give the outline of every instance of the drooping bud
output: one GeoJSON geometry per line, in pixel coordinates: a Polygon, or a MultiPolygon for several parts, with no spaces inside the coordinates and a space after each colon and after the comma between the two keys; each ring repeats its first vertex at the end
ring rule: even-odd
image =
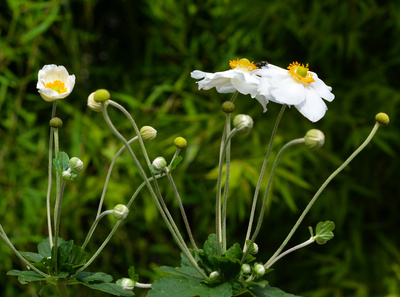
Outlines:
{"type": "Polygon", "coordinates": [[[185,138],[181,137],[177,137],[176,139],[175,137],[174,144],[177,148],[182,149],[186,147],[187,146],[187,142],[185,138]]]}
{"type": "Polygon", "coordinates": [[[115,219],[119,220],[123,220],[128,216],[129,210],[126,205],[121,204],[119,204],[115,206],[113,210],[113,215],[115,219]]]}
{"type": "Polygon", "coordinates": [[[49,123],[50,127],[55,128],[61,128],[63,125],[63,123],[61,119],[57,117],[55,117],[51,119],[49,123]]]}
{"type": "Polygon", "coordinates": [[[251,273],[251,266],[249,264],[245,263],[243,264],[242,264],[241,268],[241,272],[245,275],[247,275],[251,273]]]}
{"type": "Polygon", "coordinates": [[[160,172],[164,170],[166,168],[167,164],[166,160],[162,157],[157,157],[152,163],[153,169],[156,171],[160,172]]]}
{"type": "Polygon", "coordinates": [[[132,291],[134,289],[135,283],[132,279],[128,278],[122,278],[121,285],[122,290],[127,291],[132,291]]]}
{"type": "Polygon", "coordinates": [[[238,131],[247,132],[253,127],[253,120],[250,116],[243,114],[239,114],[234,118],[233,123],[234,126],[238,131]]]}
{"type": "Polygon", "coordinates": [[[255,243],[254,242],[249,251],[250,254],[257,254],[259,249],[257,244],[255,243]]]}
{"type": "Polygon", "coordinates": [[[321,131],[317,129],[312,129],[308,131],[304,137],[306,146],[311,149],[317,149],[322,147],[324,143],[325,139],[324,133],[321,131]]]}
{"type": "Polygon", "coordinates": [[[258,277],[262,277],[265,273],[266,272],[264,266],[262,264],[256,263],[253,270],[256,276],[258,277]]]}
{"type": "Polygon", "coordinates": [[[209,277],[211,281],[215,281],[216,280],[220,277],[220,273],[218,271],[214,271],[210,273],[209,277]]]}
{"type": "Polygon", "coordinates": [[[390,120],[388,115],[385,113],[381,112],[377,114],[375,118],[377,122],[381,125],[388,125],[390,120]]]}
{"type": "Polygon", "coordinates": [[[221,107],[222,111],[224,111],[226,113],[232,113],[235,109],[235,104],[233,102],[229,101],[225,101],[222,105],[221,107]]]}
{"type": "Polygon", "coordinates": [[[102,102],[106,101],[110,99],[110,94],[108,90],[104,89],[100,89],[94,92],[94,101],[98,102],[102,102]]]}
{"type": "Polygon", "coordinates": [[[155,139],[157,135],[157,132],[153,127],[149,126],[144,126],[140,129],[140,133],[141,135],[143,140],[146,141],[150,141],[155,139]]]}
{"type": "MultiPolygon", "coordinates": [[[[95,92],[92,92],[88,97],[87,104],[90,109],[96,112],[101,112],[102,110],[102,103],[94,100],[95,92]]],[[[106,106],[108,105],[108,101],[105,101],[106,106]]]]}
{"type": "Polygon", "coordinates": [[[76,157],[72,157],[69,161],[70,166],[71,170],[75,173],[79,173],[83,168],[84,164],[83,163],[80,159],[76,157]]]}

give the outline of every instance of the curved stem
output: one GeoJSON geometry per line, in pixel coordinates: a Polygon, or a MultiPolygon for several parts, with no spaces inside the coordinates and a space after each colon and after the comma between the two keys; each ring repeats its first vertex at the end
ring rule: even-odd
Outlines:
{"type": "MultiPolygon", "coordinates": [[[[226,154],[226,166],[225,181],[223,197],[222,204],[223,202],[222,211],[222,254],[225,253],[227,247],[226,230],[226,225],[227,207],[228,191],[229,187],[230,167],[230,154],[231,142],[230,140],[225,142],[226,146],[225,150],[226,154]]],[[[226,133],[229,135],[231,131],[231,114],[227,112],[226,117],[226,133]]]]}
{"type": "MultiPolygon", "coordinates": [[[[49,238],[50,248],[52,248],[53,244],[52,232],[51,213],[51,198],[52,176],[52,165],[53,167],[52,161],[53,155],[52,157],[53,149],[54,130],[51,126],[50,128],[49,143],[49,152],[48,173],[48,185],[46,199],[47,216],[48,228],[49,238]]],[[[56,99],[53,103],[51,118],[52,119],[54,118],[56,114],[57,101],[56,99]]]]}
{"type": "Polygon", "coordinates": [[[55,229],[54,256],[55,269],[55,273],[58,274],[58,242],[59,236],[60,222],[62,203],[63,195],[66,182],[65,180],[62,180],[60,189],[58,197],[57,196],[54,212],[55,212],[54,217],[55,229]]]}
{"type": "Polygon", "coordinates": [[[289,233],[286,238],[278,249],[268,261],[265,265],[268,266],[276,258],[286,245],[293,235],[302,221],[313,205],[323,191],[326,187],[333,179],[337,175],[355,158],[355,156],[359,154],[367,145],[371,140],[375,134],[380,125],[377,122],[364,142],[360,146],[358,149],[353,152],[347,160],[332,173],[320,187],[303,212],[292,229],[289,233]]]}
{"type": "MultiPolygon", "coordinates": [[[[254,195],[253,200],[250,216],[245,242],[246,244],[247,240],[249,240],[251,233],[254,218],[258,197],[258,196],[262,181],[266,168],[270,154],[272,149],[272,145],[279,125],[281,119],[286,108],[286,105],[283,105],[277,118],[274,125],[271,136],[268,148],[267,153],[264,159],[258,181],[255,191],[254,195]]],[[[243,251],[247,248],[245,243],[244,246],[243,251]]]]}

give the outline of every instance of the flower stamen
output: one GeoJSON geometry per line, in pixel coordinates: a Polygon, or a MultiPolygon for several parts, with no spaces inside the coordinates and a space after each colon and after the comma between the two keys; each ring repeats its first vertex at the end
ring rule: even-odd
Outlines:
{"type": "Polygon", "coordinates": [[[293,62],[288,66],[289,72],[294,79],[299,82],[303,83],[304,85],[309,84],[315,81],[313,77],[312,78],[312,73],[309,72],[308,64],[307,63],[305,67],[304,64],[300,64],[297,62],[293,62]]]}
{"type": "Polygon", "coordinates": [[[45,86],[45,88],[51,89],[55,91],[60,94],[67,92],[67,88],[66,88],[64,83],[59,80],[55,80],[55,81],[47,83],[45,86]]]}
{"type": "Polygon", "coordinates": [[[259,68],[256,66],[255,66],[254,62],[250,62],[248,59],[244,58],[241,59],[233,60],[232,59],[229,63],[230,67],[233,69],[239,69],[243,71],[252,71],[259,68]]]}

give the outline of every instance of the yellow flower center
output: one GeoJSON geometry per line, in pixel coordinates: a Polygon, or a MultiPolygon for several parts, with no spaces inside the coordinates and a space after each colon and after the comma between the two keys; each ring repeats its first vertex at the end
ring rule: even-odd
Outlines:
{"type": "Polygon", "coordinates": [[[64,83],[59,80],[55,80],[55,81],[47,83],[45,86],[45,88],[51,89],[55,91],[60,94],[63,93],[67,92],[67,88],[65,87],[64,83]]]}
{"type": "Polygon", "coordinates": [[[258,69],[258,67],[254,65],[254,62],[250,62],[248,59],[244,58],[241,59],[233,60],[229,62],[230,67],[233,69],[239,69],[243,71],[252,71],[256,69],[258,69]]]}
{"type": "Polygon", "coordinates": [[[289,72],[294,79],[299,82],[304,84],[309,84],[315,81],[312,76],[312,73],[309,72],[308,64],[307,63],[305,67],[304,64],[300,64],[297,62],[293,62],[288,66],[289,72]]]}

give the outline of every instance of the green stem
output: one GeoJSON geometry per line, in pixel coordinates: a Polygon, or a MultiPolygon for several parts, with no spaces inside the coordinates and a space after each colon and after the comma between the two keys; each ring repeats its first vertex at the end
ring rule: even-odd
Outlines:
{"type": "Polygon", "coordinates": [[[253,200],[250,216],[245,242],[243,250],[247,249],[246,248],[246,244],[247,240],[249,240],[251,233],[257,203],[258,199],[258,196],[262,181],[265,172],[269,157],[271,152],[274,139],[281,119],[286,108],[286,105],[283,105],[277,118],[274,125],[271,136],[268,148],[267,153],[264,159],[258,181],[255,191],[254,195],[253,200]]]}
{"type": "Polygon", "coordinates": [[[371,140],[380,126],[377,122],[364,142],[360,146],[357,150],[354,151],[346,161],[331,174],[321,186],[318,190],[305,209],[299,218],[294,226],[289,233],[286,238],[278,249],[269,260],[264,264],[267,266],[276,258],[286,245],[293,235],[296,230],[303,220],[306,215],[309,211],[320,195],[326,187],[333,179],[337,175],[365,148],[371,140]]]}
{"type": "Polygon", "coordinates": [[[63,195],[66,182],[65,180],[62,180],[61,184],[59,197],[57,197],[54,212],[55,210],[54,219],[55,225],[55,229],[54,256],[55,269],[55,273],[58,274],[58,245],[59,235],[61,212],[63,195]]]}
{"type": "MultiPolygon", "coordinates": [[[[225,148],[226,156],[226,166],[225,181],[223,197],[222,204],[223,202],[222,213],[222,253],[225,253],[227,247],[226,230],[227,207],[228,193],[229,186],[230,168],[230,154],[231,142],[230,140],[226,142],[226,150],[225,148]]],[[[226,133],[229,135],[231,131],[231,114],[227,112],[226,117],[226,133]]]]}
{"type": "Polygon", "coordinates": [[[251,247],[255,241],[261,228],[266,207],[267,201],[272,183],[273,178],[275,174],[275,171],[281,157],[286,150],[287,149],[292,146],[298,144],[304,143],[304,138],[298,138],[300,139],[295,139],[291,141],[284,145],[277,155],[274,162],[270,175],[267,186],[266,191],[264,195],[260,211],[257,224],[254,232],[249,244],[246,247],[244,254],[242,258],[241,264],[243,264],[245,259],[250,251],[251,247]]]}

